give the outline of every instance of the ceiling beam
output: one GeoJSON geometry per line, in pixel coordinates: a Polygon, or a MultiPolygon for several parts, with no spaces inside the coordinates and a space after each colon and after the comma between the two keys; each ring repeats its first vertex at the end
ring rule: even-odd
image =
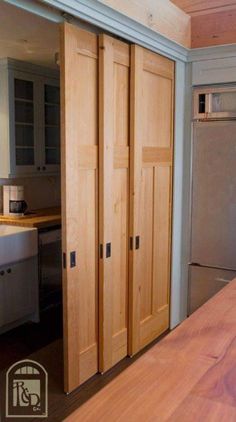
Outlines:
{"type": "Polygon", "coordinates": [[[191,18],[187,14],[177,7],[169,0],[147,0],[143,1],[137,0],[98,0],[99,2],[104,4],[137,21],[146,26],[154,31],[159,33],[185,47],[189,48],[191,41],[191,18]]]}

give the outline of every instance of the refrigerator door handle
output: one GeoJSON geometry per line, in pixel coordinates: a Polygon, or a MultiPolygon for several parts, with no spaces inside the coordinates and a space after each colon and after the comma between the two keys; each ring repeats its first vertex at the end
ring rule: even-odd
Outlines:
{"type": "Polygon", "coordinates": [[[214,280],[221,282],[228,283],[232,280],[229,280],[222,278],[217,278],[214,280]]]}

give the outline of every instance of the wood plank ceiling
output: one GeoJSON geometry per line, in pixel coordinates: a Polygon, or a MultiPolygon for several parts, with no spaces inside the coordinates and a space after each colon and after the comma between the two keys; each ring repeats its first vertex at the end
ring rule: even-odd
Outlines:
{"type": "Polygon", "coordinates": [[[191,16],[192,33],[191,42],[192,48],[203,47],[226,44],[236,44],[236,0],[171,0],[173,3],[191,16]]]}
{"type": "Polygon", "coordinates": [[[225,10],[233,7],[234,9],[236,6],[236,0],[171,0],[174,4],[183,10],[187,13],[191,15],[202,14],[206,14],[210,12],[214,12],[225,11],[225,10]]]}

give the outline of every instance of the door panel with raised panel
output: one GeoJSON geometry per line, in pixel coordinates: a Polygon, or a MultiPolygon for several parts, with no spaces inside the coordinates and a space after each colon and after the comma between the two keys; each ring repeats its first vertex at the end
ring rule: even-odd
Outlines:
{"type": "Polygon", "coordinates": [[[169,300],[171,229],[172,171],[173,115],[174,73],[174,62],[138,46],[132,46],[131,61],[131,143],[130,158],[131,162],[130,211],[130,231],[134,246],[130,254],[130,307],[129,312],[130,320],[129,353],[133,355],[169,328],[169,300]],[[135,239],[139,240],[138,245],[135,239]]]}
{"type": "Polygon", "coordinates": [[[99,282],[99,368],[102,373],[110,368],[127,355],[128,299],[128,248],[129,230],[128,226],[129,212],[129,104],[130,82],[130,46],[124,43],[105,35],[101,35],[99,45],[99,64],[100,108],[99,165],[99,233],[100,243],[103,248],[103,253],[100,257],[99,272],[100,277],[99,282]]]}
{"type": "Polygon", "coordinates": [[[62,150],[62,231],[64,259],[63,282],[64,330],[64,349],[65,391],[70,392],[93,375],[98,371],[98,225],[98,56],[98,45],[97,36],[67,23],[61,26],[61,86],[62,150]]]}

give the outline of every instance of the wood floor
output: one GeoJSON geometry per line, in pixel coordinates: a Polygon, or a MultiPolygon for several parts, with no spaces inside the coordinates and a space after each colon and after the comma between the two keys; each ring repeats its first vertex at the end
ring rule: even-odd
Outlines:
{"type": "MultiPolygon", "coordinates": [[[[63,392],[63,368],[62,341],[58,340],[28,356],[44,365],[49,375],[49,416],[47,421],[54,422],[66,420],[68,422],[162,422],[166,421],[170,422],[236,422],[236,280],[225,288],[177,328],[156,344],[153,344],[135,359],[125,359],[113,369],[104,375],[97,375],[67,397],[63,392]]],[[[1,421],[13,421],[13,417],[6,420],[4,416],[5,404],[5,368],[0,373],[0,397],[1,421]]],[[[11,350],[15,353],[14,359],[22,358],[22,352],[14,348],[14,343],[12,339],[11,350]]],[[[2,348],[0,348],[0,360],[2,364],[2,348]]],[[[39,419],[24,419],[33,422],[39,419]]]]}
{"type": "Polygon", "coordinates": [[[152,347],[164,337],[164,335],[157,340],[132,359],[127,358],[122,361],[111,370],[102,376],[96,375],[68,396],[63,393],[63,348],[62,339],[53,340],[52,330],[54,326],[54,336],[60,337],[60,327],[53,318],[48,317],[36,333],[33,326],[29,326],[27,330],[22,327],[0,337],[0,421],[8,422],[15,421],[36,422],[41,419],[33,418],[18,419],[14,418],[5,418],[5,378],[8,367],[19,360],[29,358],[42,364],[46,369],[48,373],[49,387],[49,417],[45,420],[48,422],[61,422],[94,395],[119,375],[124,370],[131,365],[144,353],[152,347]]]}
{"type": "Polygon", "coordinates": [[[65,420],[71,422],[81,421],[86,422],[157,422],[203,422],[236,422],[236,279],[226,287],[185,321],[177,328],[158,344],[153,347],[137,361],[75,412],[65,420]]]}
{"type": "Polygon", "coordinates": [[[4,334],[0,335],[0,371],[1,371],[15,363],[17,361],[25,358],[43,348],[49,344],[62,337],[62,307],[60,305],[48,309],[41,314],[39,324],[25,324],[14,329],[4,334]]]}

